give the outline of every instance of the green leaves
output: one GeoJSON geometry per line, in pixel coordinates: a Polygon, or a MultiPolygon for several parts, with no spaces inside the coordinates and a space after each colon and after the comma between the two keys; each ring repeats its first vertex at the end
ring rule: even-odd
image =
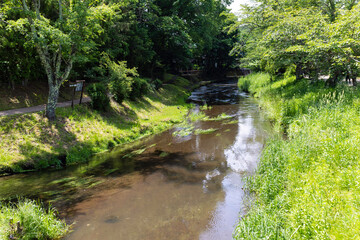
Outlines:
{"type": "MultiPolygon", "coordinates": [[[[315,80],[321,75],[330,75],[329,79],[335,84],[346,76],[354,79],[359,69],[358,63],[360,54],[360,5],[354,3],[347,11],[343,6],[349,4],[344,1],[336,2],[332,1],[322,2],[283,0],[281,1],[259,1],[259,5],[249,6],[244,9],[244,15],[237,27],[241,29],[239,36],[245,42],[241,45],[243,51],[248,52],[242,61],[245,66],[264,70],[272,74],[284,73],[291,65],[296,65],[296,74],[298,78],[308,76],[315,80]],[[246,32],[251,33],[246,36],[246,32]]],[[[240,46],[238,46],[232,52],[239,52],[240,46]]]]}

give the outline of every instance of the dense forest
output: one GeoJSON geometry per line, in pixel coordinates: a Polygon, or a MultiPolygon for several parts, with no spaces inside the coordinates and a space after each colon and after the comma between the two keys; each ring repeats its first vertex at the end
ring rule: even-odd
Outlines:
{"type": "MultiPolygon", "coordinates": [[[[0,76],[1,86],[13,89],[19,84],[27,85],[36,82],[48,83],[49,89],[49,98],[46,114],[49,119],[55,119],[55,106],[58,98],[60,86],[68,80],[84,79],[90,81],[104,82],[109,80],[111,73],[147,77],[151,78],[154,83],[156,79],[162,80],[164,72],[177,73],[181,70],[192,69],[202,70],[209,75],[217,74],[221,76],[234,62],[234,57],[228,54],[236,41],[236,31],[229,35],[223,29],[233,23],[227,7],[230,1],[209,0],[205,1],[191,1],[187,0],[171,1],[156,0],[142,1],[135,0],[121,1],[22,1],[6,0],[1,3],[0,8],[0,76]]],[[[121,83],[112,84],[121,86],[126,89],[132,84],[128,78],[121,83]]]]}
{"type": "MultiPolygon", "coordinates": [[[[13,177],[8,175],[44,169],[44,173],[90,163],[97,153],[110,151],[141,138],[162,132],[177,124],[184,123],[192,106],[186,102],[192,89],[199,85],[200,80],[196,77],[189,80],[180,76],[182,71],[195,70],[212,79],[225,76],[228,69],[233,67],[237,56],[229,54],[238,38],[237,30],[229,34],[227,30],[236,20],[227,8],[231,1],[213,0],[181,0],[175,1],[156,0],[0,0],[0,111],[19,108],[16,104],[20,102],[22,108],[47,103],[45,112],[0,116],[0,172],[1,176],[0,203],[0,239],[58,239],[70,233],[72,226],[48,204],[53,203],[60,212],[66,204],[74,205],[75,192],[86,192],[102,182],[88,177],[86,171],[75,177],[61,176],[47,185],[64,185],[67,193],[60,186],[59,191],[45,191],[46,186],[36,186],[36,181],[29,182],[38,189],[25,194],[30,189],[23,180],[19,181],[26,191],[5,182],[13,177]],[[86,80],[86,95],[91,98],[91,103],[69,107],[57,108],[57,103],[68,99],[61,96],[75,80],[86,80]],[[16,191],[16,196],[8,196],[7,186],[16,191]],[[26,97],[20,98],[19,94],[24,92],[26,97]],[[68,179],[73,183],[67,184],[68,179]],[[39,87],[39,91],[32,90],[39,87]]],[[[121,174],[138,170],[128,158],[141,154],[145,149],[140,149],[124,156],[127,162],[121,166],[123,160],[118,161],[118,166],[100,176],[106,178],[113,174],[121,174]]],[[[102,161],[96,162],[92,169],[101,169],[102,161]]],[[[162,151],[158,157],[165,158],[169,155],[162,151]]]]}

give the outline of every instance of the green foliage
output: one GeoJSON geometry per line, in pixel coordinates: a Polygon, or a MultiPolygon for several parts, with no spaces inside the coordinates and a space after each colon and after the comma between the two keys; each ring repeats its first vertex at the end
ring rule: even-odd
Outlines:
{"type": "Polygon", "coordinates": [[[232,24],[228,29],[229,33],[239,28],[238,36],[240,40],[232,52],[242,57],[241,63],[256,70],[265,71],[273,75],[282,74],[288,69],[292,67],[297,79],[305,77],[315,80],[326,77],[330,86],[334,86],[343,79],[352,79],[354,83],[358,75],[359,77],[360,44],[358,36],[360,29],[359,18],[360,4],[356,1],[295,1],[291,0],[271,1],[260,0],[257,5],[248,6],[243,9],[243,16],[241,20],[232,24]]]}
{"type": "Polygon", "coordinates": [[[156,79],[150,81],[150,85],[153,89],[157,90],[160,89],[161,85],[162,87],[163,82],[160,80],[156,78],[156,79]]]}
{"type": "Polygon", "coordinates": [[[12,238],[29,239],[59,239],[69,232],[69,227],[62,221],[56,219],[56,213],[54,209],[50,208],[44,209],[44,207],[30,200],[21,200],[16,204],[10,204],[0,203],[0,239],[8,239],[12,238]],[[19,222],[22,230],[17,231],[17,222],[19,222]]]}
{"type": "Polygon", "coordinates": [[[248,84],[248,91],[254,96],[259,98],[259,103],[262,108],[266,109],[266,116],[275,123],[275,128],[280,131],[286,131],[288,126],[292,121],[294,117],[307,113],[310,106],[315,106],[319,104],[320,95],[328,94],[334,90],[330,88],[326,88],[324,82],[312,82],[306,79],[296,80],[296,76],[281,77],[273,78],[272,82],[269,74],[259,73],[255,73],[239,79],[239,86],[241,89],[244,84],[248,84]]]}
{"type": "Polygon", "coordinates": [[[140,78],[134,78],[134,80],[131,86],[131,90],[129,94],[129,96],[130,100],[134,100],[133,101],[139,98],[140,98],[148,93],[150,89],[150,86],[146,79],[140,78]]]}
{"type": "Polygon", "coordinates": [[[269,84],[271,79],[269,74],[263,73],[253,73],[253,74],[242,77],[239,79],[238,84],[239,89],[243,91],[248,92],[255,94],[255,93],[259,93],[261,88],[269,84]]]}
{"type": "Polygon", "coordinates": [[[93,109],[98,110],[104,111],[105,110],[109,107],[110,103],[110,100],[107,94],[107,90],[105,85],[101,83],[96,83],[91,85],[87,88],[87,92],[88,94],[91,99],[91,104],[93,109]]]}
{"type": "Polygon", "coordinates": [[[134,81],[134,78],[138,76],[136,68],[127,68],[127,64],[126,61],[117,62],[111,61],[109,57],[105,55],[104,60],[104,64],[107,68],[109,72],[108,84],[110,93],[114,95],[114,99],[119,103],[121,103],[127,98],[128,98],[130,93],[132,89],[132,85],[134,81]]]}
{"type": "Polygon", "coordinates": [[[262,87],[256,89],[261,92],[259,102],[266,112],[275,110],[281,112],[274,121],[281,121],[287,132],[288,139],[278,138],[269,141],[263,151],[258,169],[254,177],[249,178],[247,186],[255,193],[257,198],[247,216],[242,219],[235,232],[235,239],[357,239],[360,235],[359,210],[358,206],[360,189],[359,180],[360,159],[358,153],[360,149],[358,142],[360,138],[359,113],[359,90],[339,85],[336,89],[324,89],[324,84],[314,84],[305,80],[298,82],[289,78],[281,79],[262,87]]]}
{"type": "Polygon", "coordinates": [[[2,81],[18,83],[25,79],[35,81],[52,75],[59,78],[67,76],[66,72],[71,69],[69,78],[73,79],[99,80],[103,75],[99,66],[101,62],[101,53],[105,52],[113,59],[117,61],[126,61],[131,68],[136,67],[141,75],[153,78],[162,78],[162,74],[165,70],[173,72],[196,65],[201,69],[215,68],[213,63],[218,62],[219,70],[230,66],[234,59],[228,56],[228,52],[236,40],[235,35],[227,36],[222,29],[236,20],[226,8],[230,1],[207,0],[203,1],[179,1],[170,3],[164,0],[154,1],[149,0],[139,1],[138,0],[105,2],[88,0],[84,1],[61,1],[60,5],[55,1],[46,1],[41,4],[9,0],[0,2],[0,54],[5,57],[0,60],[2,81]],[[48,56],[42,60],[37,57],[48,56]],[[35,51],[39,55],[34,58],[35,51]],[[42,67],[48,68],[44,72],[42,67]]]}

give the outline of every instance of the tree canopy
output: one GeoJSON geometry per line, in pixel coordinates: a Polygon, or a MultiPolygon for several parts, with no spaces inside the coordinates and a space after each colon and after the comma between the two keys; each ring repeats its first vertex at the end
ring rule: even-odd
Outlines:
{"type": "Polygon", "coordinates": [[[18,83],[29,84],[35,81],[40,82],[47,80],[49,88],[49,98],[46,115],[51,119],[55,118],[55,109],[60,87],[67,80],[85,79],[93,81],[103,81],[108,78],[110,62],[121,62],[130,68],[136,68],[140,75],[152,78],[161,78],[164,71],[175,73],[183,69],[199,68],[211,73],[215,72],[221,74],[233,64],[234,57],[228,55],[237,37],[235,33],[227,35],[223,29],[234,23],[234,19],[227,8],[231,1],[213,0],[179,0],[175,1],[159,0],[41,0],[5,0],[0,5],[0,53],[1,77],[0,84],[14,88],[18,83]],[[108,64],[101,64],[103,54],[109,57],[108,64]]]}
{"type": "Polygon", "coordinates": [[[241,39],[232,50],[233,54],[242,55],[241,64],[252,68],[266,71],[273,74],[283,73],[287,70],[293,71],[299,77],[307,77],[316,80],[322,75],[328,76],[328,82],[332,85],[344,78],[351,78],[355,81],[356,77],[359,73],[360,61],[359,43],[360,25],[359,19],[360,15],[360,5],[357,0],[330,1],[313,1],[291,0],[269,1],[257,0],[252,6],[244,6],[240,21],[233,24],[228,30],[236,29],[240,32],[237,36],[241,39]]]}

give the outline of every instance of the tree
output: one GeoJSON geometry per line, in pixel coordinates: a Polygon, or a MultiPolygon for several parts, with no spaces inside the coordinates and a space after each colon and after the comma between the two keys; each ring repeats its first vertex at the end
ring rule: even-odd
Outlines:
{"type": "Polygon", "coordinates": [[[333,86],[345,77],[353,79],[354,85],[356,77],[359,73],[359,32],[360,28],[359,21],[359,4],[352,0],[335,1],[331,0],[327,1],[320,0],[318,1],[282,0],[270,1],[260,0],[257,5],[245,7],[243,17],[240,22],[232,25],[230,29],[240,28],[238,37],[244,40],[234,48],[232,52],[242,52],[247,55],[241,60],[244,65],[269,72],[274,75],[284,73],[286,69],[293,69],[298,79],[304,77],[316,80],[322,75],[329,76],[328,81],[329,85],[333,86]]]}
{"type": "Polygon", "coordinates": [[[117,6],[113,5],[97,4],[97,1],[83,0],[75,0],[71,1],[61,0],[57,0],[56,12],[47,16],[42,10],[40,0],[35,0],[30,3],[26,0],[22,0],[22,9],[27,21],[21,18],[11,22],[12,25],[16,25],[25,24],[29,26],[28,37],[30,42],[34,45],[46,74],[49,87],[49,92],[48,101],[46,107],[46,117],[50,120],[56,119],[55,110],[58,99],[60,87],[68,78],[74,63],[83,54],[89,52],[96,47],[93,40],[102,30],[100,23],[106,19],[110,19],[115,14],[117,6]]]}

